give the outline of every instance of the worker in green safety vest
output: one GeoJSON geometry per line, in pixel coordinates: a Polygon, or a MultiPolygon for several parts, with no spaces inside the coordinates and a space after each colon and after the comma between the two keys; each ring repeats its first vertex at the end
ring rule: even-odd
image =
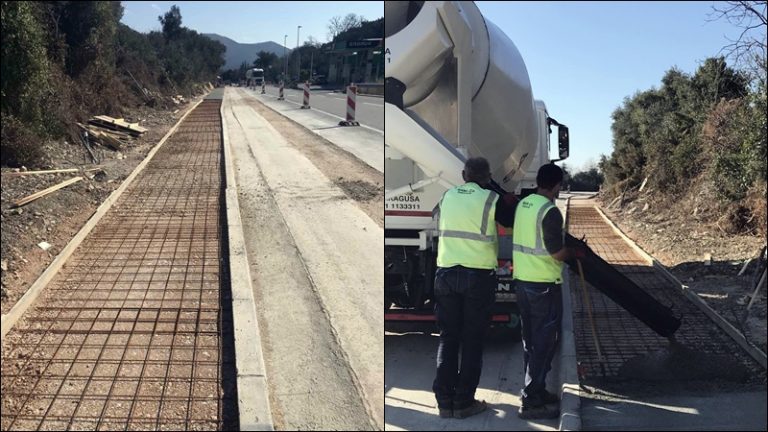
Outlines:
{"type": "Polygon", "coordinates": [[[507,227],[512,227],[516,201],[512,195],[501,196],[488,189],[491,179],[489,165],[485,158],[471,158],[466,161],[462,175],[466,183],[446,191],[439,204],[438,226],[439,230],[437,267],[434,286],[435,314],[440,335],[437,357],[437,369],[433,387],[441,418],[465,418],[486,410],[486,402],[475,400],[475,393],[481,374],[484,335],[490,323],[492,308],[495,300],[497,256],[498,246],[496,222],[507,227]],[[461,349],[461,367],[459,370],[459,353],[461,349]]]}
{"type": "Polygon", "coordinates": [[[556,347],[562,320],[562,293],[561,289],[563,261],[584,256],[585,250],[564,247],[563,217],[554,202],[560,191],[563,178],[563,170],[555,164],[548,164],[541,167],[537,174],[537,191],[522,199],[517,207],[514,219],[513,244],[513,274],[515,281],[518,307],[520,311],[524,353],[525,386],[521,393],[522,402],[517,415],[523,419],[555,418],[559,415],[558,396],[547,391],[545,385],[546,375],[550,369],[556,347]]]}

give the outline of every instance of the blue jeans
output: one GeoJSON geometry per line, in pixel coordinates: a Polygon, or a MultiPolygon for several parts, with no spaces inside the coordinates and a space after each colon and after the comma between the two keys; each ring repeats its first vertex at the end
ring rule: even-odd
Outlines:
{"type": "Polygon", "coordinates": [[[543,404],[541,397],[546,385],[546,376],[551,368],[551,364],[557,345],[562,319],[562,292],[560,284],[550,283],[536,283],[516,280],[517,301],[521,318],[524,354],[525,386],[522,392],[522,401],[524,406],[539,406],[543,404]]]}
{"type": "Polygon", "coordinates": [[[435,282],[435,313],[440,335],[437,356],[437,370],[433,388],[439,409],[464,409],[472,404],[479,381],[482,367],[483,340],[490,323],[492,309],[495,299],[496,275],[494,270],[471,269],[458,266],[449,268],[439,268],[436,273],[435,282]],[[461,367],[459,370],[459,352],[461,348],[461,367]]]}

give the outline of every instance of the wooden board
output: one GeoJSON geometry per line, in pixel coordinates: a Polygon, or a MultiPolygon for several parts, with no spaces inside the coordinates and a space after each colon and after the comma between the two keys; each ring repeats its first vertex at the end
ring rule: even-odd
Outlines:
{"type": "MultiPolygon", "coordinates": [[[[71,168],[69,169],[60,169],[50,170],[34,171],[12,172],[7,172],[2,175],[6,176],[13,177],[28,175],[35,175],[48,174],[61,173],[80,172],[82,168],[71,168]]],[[[99,171],[103,169],[100,167],[93,167],[95,168],[84,169],[81,171],[86,172],[99,171]]]]}
{"type": "Polygon", "coordinates": [[[53,192],[82,180],[83,180],[83,177],[75,177],[48,188],[32,194],[24,198],[18,200],[13,203],[12,207],[19,207],[25,205],[53,192]]]}
{"type": "Polygon", "coordinates": [[[148,130],[140,126],[136,123],[130,123],[126,122],[122,119],[118,119],[107,116],[102,115],[93,117],[88,121],[90,123],[121,131],[126,131],[132,135],[137,136],[144,133],[148,130]]]}

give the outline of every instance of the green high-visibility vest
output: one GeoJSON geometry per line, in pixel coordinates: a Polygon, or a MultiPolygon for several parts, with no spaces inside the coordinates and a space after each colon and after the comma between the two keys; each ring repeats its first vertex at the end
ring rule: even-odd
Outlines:
{"type": "Polygon", "coordinates": [[[513,273],[514,279],[530,282],[547,282],[562,283],[562,276],[563,263],[553,258],[545,248],[542,221],[548,212],[556,207],[548,198],[537,194],[531,194],[522,200],[517,207],[514,220],[513,237],[513,273]]]}
{"type": "Polygon", "coordinates": [[[495,269],[498,263],[497,259],[498,249],[497,231],[495,221],[495,211],[498,194],[484,189],[473,181],[446,191],[439,205],[439,238],[437,263],[438,267],[448,268],[458,265],[470,268],[483,269],[495,269]]]}

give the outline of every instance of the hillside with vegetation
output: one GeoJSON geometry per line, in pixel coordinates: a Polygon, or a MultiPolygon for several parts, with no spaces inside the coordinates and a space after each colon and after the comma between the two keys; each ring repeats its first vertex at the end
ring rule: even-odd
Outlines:
{"type": "Polygon", "coordinates": [[[598,163],[604,178],[601,194],[602,207],[612,220],[644,249],[669,268],[674,275],[761,350],[766,351],[766,287],[765,280],[767,212],[766,185],[768,158],[766,154],[766,90],[766,3],[762,1],[729,1],[713,3],[712,19],[724,19],[743,30],[739,38],[723,48],[720,56],[705,59],[691,75],[673,67],[663,75],[658,86],[627,97],[613,113],[613,152],[598,163]]]}
{"type": "Polygon", "coordinates": [[[122,23],[123,7],[119,1],[80,2],[62,1],[2,1],[2,72],[2,165],[37,167],[43,162],[43,143],[52,139],[79,143],[76,122],[84,123],[92,115],[123,117],[129,109],[146,105],[159,109],[171,107],[171,96],[201,92],[205,83],[214,82],[223,61],[225,46],[183,26],[180,9],[175,6],[158,18],[163,29],[146,34],[137,32],[122,23]]]}
{"type": "Polygon", "coordinates": [[[732,2],[734,7],[728,10],[733,16],[752,13],[742,8],[746,4],[755,3],[756,28],[760,29],[757,39],[744,39],[735,43],[730,50],[731,65],[722,57],[706,58],[692,75],[673,68],[669,69],[661,79],[660,85],[627,97],[612,115],[613,151],[610,156],[602,158],[599,165],[604,176],[603,195],[605,204],[646,213],[659,220],[695,223],[700,232],[718,232],[728,235],[749,235],[766,237],[766,177],[767,173],[766,136],[766,34],[764,2],[732,2]]]}

